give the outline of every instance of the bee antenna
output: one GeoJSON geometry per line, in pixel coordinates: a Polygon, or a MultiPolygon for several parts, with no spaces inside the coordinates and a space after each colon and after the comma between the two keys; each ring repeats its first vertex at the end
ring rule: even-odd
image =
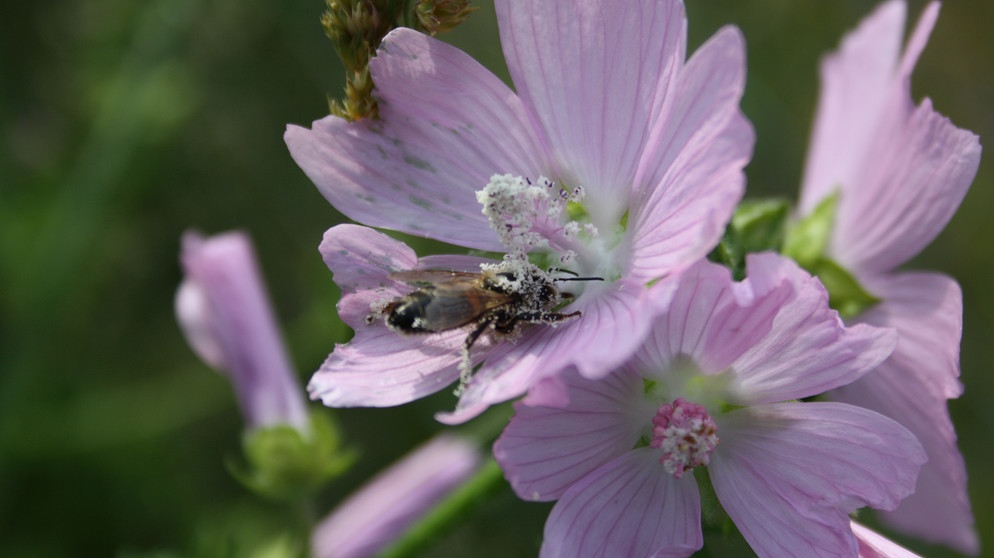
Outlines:
{"type": "Polygon", "coordinates": [[[549,268],[548,272],[551,274],[552,273],[565,273],[574,276],[574,277],[579,275],[577,273],[567,269],[559,268],[549,268]]]}
{"type": "Polygon", "coordinates": [[[578,281],[603,281],[603,278],[599,277],[579,277],[577,273],[567,269],[557,268],[550,268],[548,273],[559,272],[571,275],[574,277],[560,278],[553,278],[553,281],[559,282],[578,281]]]}

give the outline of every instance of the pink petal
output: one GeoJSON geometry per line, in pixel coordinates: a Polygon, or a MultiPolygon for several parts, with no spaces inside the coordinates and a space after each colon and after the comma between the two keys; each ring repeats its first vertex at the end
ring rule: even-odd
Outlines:
{"type": "Polygon", "coordinates": [[[867,528],[855,522],[851,522],[852,531],[856,537],[859,549],[859,558],[921,558],[920,556],[904,548],[890,540],[867,528]]]}
{"type": "Polygon", "coordinates": [[[920,55],[926,46],[931,33],[938,19],[941,3],[933,0],[924,9],[908,41],[900,63],[899,74],[904,80],[909,80],[920,55]]]}
{"type": "Polygon", "coordinates": [[[857,184],[860,174],[860,166],[873,141],[873,136],[879,117],[884,111],[894,86],[906,13],[906,4],[899,0],[892,0],[879,7],[861,23],[859,27],[844,38],[838,51],[826,57],[821,63],[821,88],[811,141],[809,148],[799,207],[802,214],[809,214],[818,203],[841,185],[857,184]]]}
{"type": "Polygon", "coordinates": [[[869,155],[873,157],[860,182],[845,190],[840,204],[832,251],[839,261],[864,274],[891,270],[913,257],[932,241],[952,217],[967,191],[978,169],[981,150],[976,134],[955,127],[948,119],[933,110],[930,101],[926,99],[905,121],[880,137],[869,155]]]}
{"type": "Polygon", "coordinates": [[[390,278],[390,273],[415,269],[443,269],[459,271],[479,272],[481,263],[494,263],[494,261],[476,257],[453,255],[428,256],[419,260],[413,250],[405,244],[373,229],[351,224],[341,224],[326,231],[319,249],[326,264],[332,272],[335,283],[342,289],[342,297],[338,305],[340,317],[351,327],[357,330],[368,325],[366,319],[370,316],[371,306],[406,294],[414,290],[412,286],[390,278]]]}
{"type": "Polygon", "coordinates": [[[578,308],[582,313],[580,317],[555,325],[537,325],[527,328],[520,340],[498,344],[486,358],[484,366],[473,377],[454,412],[437,416],[444,423],[462,422],[477,415],[492,404],[518,397],[542,378],[555,374],[570,366],[575,366],[583,376],[603,377],[626,361],[641,344],[655,315],[664,310],[669,300],[671,285],[663,280],[650,291],[640,284],[625,278],[606,285],[592,283],[575,303],[560,310],[568,313],[578,308]]]}
{"type": "Polygon", "coordinates": [[[550,350],[552,367],[560,369],[569,365],[575,366],[582,376],[593,379],[603,378],[630,358],[643,342],[656,316],[665,311],[669,304],[677,285],[675,281],[662,280],[649,289],[628,278],[619,280],[599,291],[594,291],[580,302],[584,321],[574,329],[572,336],[560,335],[550,350]],[[610,347],[611,351],[605,351],[604,347],[610,347]]]}
{"type": "Polygon", "coordinates": [[[682,71],[666,110],[654,124],[652,140],[641,162],[630,223],[634,230],[632,274],[637,277],[654,277],[702,257],[716,245],[745,189],[743,169],[751,157],[754,135],[752,127],[738,109],[745,82],[744,42],[738,29],[728,27],[721,30],[697,51],[682,71]]]}
{"type": "Polygon", "coordinates": [[[908,431],[893,421],[871,411],[838,403],[785,403],[734,411],[721,417],[718,426],[721,442],[711,459],[709,469],[717,497],[758,556],[831,556],[856,555],[857,545],[850,528],[849,513],[862,506],[891,509],[914,490],[915,478],[925,457],[920,445],[908,431]]]}
{"type": "Polygon", "coordinates": [[[262,277],[249,237],[239,231],[207,238],[191,231],[184,234],[180,259],[186,275],[176,297],[177,316],[189,344],[206,363],[228,375],[237,394],[246,421],[250,427],[265,427],[281,424],[288,424],[302,431],[309,430],[309,421],[299,383],[281,337],[276,319],[268,299],[262,277]]]}
{"type": "Polygon", "coordinates": [[[672,279],[678,284],[667,310],[656,319],[645,341],[633,357],[632,368],[645,371],[658,371],[667,370],[675,359],[688,355],[699,363],[706,355],[706,342],[715,314],[720,314],[724,307],[736,304],[730,272],[724,267],[703,261],[672,279]]]}
{"type": "Polygon", "coordinates": [[[937,17],[938,5],[933,3],[926,10],[901,61],[897,47],[903,31],[904,4],[895,2],[881,8],[844,42],[841,53],[827,59],[823,67],[823,91],[802,194],[802,212],[807,212],[834,188],[842,188],[831,250],[833,258],[861,274],[891,270],[911,258],[935,238],[957,209],[977,171],[981,151],[977,135],[955,127],[949,120],[934,111],[929,100],[914,108],[910,92],[910,73],[937,17]]]}
{"type": "Polygon", "coordinates": [[[737,358],[769,332],[776,315],[782,305],[793,293],[793,285],[775,270],[780,266],[795,268],[789,261],[772,254],[757,257],[757,261],[771,261],[769,272],[751,272],[757,265],[750,266],[751,277],[741,283],[734,283],[728,269],[703,260],[679,276],[679,287],[669,305],[669,310],[655,321],[647,340],[635,355],[632,366],[640,370],[666,370],[676,358],[690,357],[706,374],[724,371],[737,358]]]}
{"type": "Polygon", "coordinates": [[[974,555],[980,550],[966,487],[967,477],[964,461],[956,443],[956,434],[947,409],[947,399],[960,396],[958,355],[962,320],[962,300],[958,285],[948,277],[929,273],[905,273],[874,280],[867,285],[885,301],[860,316],[860,320],[876,325],[896,328],[901,337],[892,356],[873,372],[853,383],[830,393],[833,399],[875,410],[897,421],[913,432],[922,443],[929,458],[919,477],[917,490],[896,510],[882,514],[881,518],[896,529],[930,541],[949,545],[964,553],[974,555]]]}
{"type": "Polygon", "coordinates": [[[564,179],[587,188],[589,205],[597,207],[606,222],[595,225],[616,224],[625,211],[637,166],[650,135],[650,125],[669,97],[675,75],[684,61],[686,21],[681,3],[673,0],[645,3],[634,9],[621,9],[614,3],[605,0],[577,3],[571,0],[549,0],[538,2],[496,2],[496,7],[504,53],[514,84],[531,117],[553,147],[558,173],[564,179]]]}
{"type": "Polygon", "coordinates": [[[962,295],[958,284],[952,279],[941,274],[922,272],[907,272],[886,276],[869,278],[865,283],[869,289],[883,299],[882,303],[859,315],[857,321],[875,326],[895,328],[901,336],[891,361],[897,361],[898,366],[907,370],[905,377],[891,379],[892,388],[910,383],[916,384],[909,392],[925,392],[943,400],[961,396],[962,386],[959,380],[959,348],[962,330],[962,295]]]}
{"type": "MultiPolygon", "coordinates": [[[[846,328],[835,311],[828,307],[828,296],[820,282],[792,263],[781,268],[794,284],[795,296],[784,303],[768,333],[732,363],[731,368],[735,371],[738,390],[737,404],[758,404],[810,397],[851,382],[873,369],[889,356],[898,340],[894,330],[873,327],[861,324],[846,328]]],[[[752,256],[748,259],[749,272],[762,261],[752,256]]],[[[774,260],[766,260],[763,265],[769,265],[774,260]]]]}
{"type": "Polygon", "coordinates": [[[735,360],[757,345],[763,337],[768,335],[784,304],[795,295],[796,285],[800,272],[792,261],[772,253],[749,255],[747,277],[742,283],[733,285],[739,302],[735,304],[727,304],[725,309],[716,318],[716,323],[707,334],[706,345],[698,361],[704,370],[713,372],[728,369],[735,360]]]}
{"type": "Polygon", "coordinates": [[[388,469],[379,474],[341,504],[315,527],[311,542],[311,555],[315,558],[364,558],[380,552],[400,535],[432,506],[440,501],[477,469],[482,457],[477,446],[456,436],[440,435],[410,453],[388,469]]]}
{"type": "Polygon", "coordinates": [[[635,374],[619,372],[598,381],[585,380],[572,370],[559,376],[546,379],[534,386],[523,401],[515,404],[515,414],[494,446],[494,455],[516,493],[525,500],[544,501],[559,499],[567,489],[602,465],[635,447],[646,424],[650,422],[656,410],[652,405],[632,406],[633,401],[642,402],[642,380],[635,374]]]}
{"type": "Polygon", "coordinates": [[[482,250],[503,250],[477,203],[475,192],[483,188],[493,174],[508,173],[531,178],[550,173],[545,147],[534,137],[518,97],[496,77],[460,50],[408,29],[396,29],[387,36],[370,66],[380,100],[380,120],[350,123],[331,115],[314,123],[311,130],[290,125],[284,137],[292,156],[332,205],[352,219],[373,226],[389,228],[482,250]]]}
{"type": "Polygon", "coordinates": [[[333,226],[325,233],[319,249],[326,264],[332,272],[334,280],[343,293],[338,305],[339,316],[351,327],[357,330],[365,326],[372,304],[402,296],[405,292],[402,284],[389,278],[388,274],[417,267],[417,257],[413,250],[405,244],[370,228],[349,224],[333,226]]]}
{"type": "Polygon", "coordinates": [[[309,382],[307,389],[312,399],[320,399],[325,405],[333,407],[349,407],[358,406],[381,407],[403,404],[439,391],[454,382],[459,376],[460,353],[467,334],[464,330],[454,330],[435,334],[403,336],[391,330],[380,322],[357,330],[352,340],[346,344],[338,344],[309,382]]]}
{"type": "Polygon", "coordinates": [[[642,449],[629,452],[601,467],[568,490],[553,509],[546,524],[541,554],[543,558],[570,558],[626,556],[689,556],[703,546],[700,518],[700,505],[698,489],[691,473],[678,480],[664,472],[654,452],[642,449]]]}

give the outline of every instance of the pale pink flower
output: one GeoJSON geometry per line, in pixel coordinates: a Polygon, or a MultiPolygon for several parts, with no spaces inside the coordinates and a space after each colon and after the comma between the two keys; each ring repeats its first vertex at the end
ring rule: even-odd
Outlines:
{"type": "Polygon", "coordinates": [[[481,452],[473,443],[453,435],[439,435],[410,453],[371,480],[341,504],[315,527],[311,542],[311,555],[315,558],[361,558],[374,556],[393,542],[418,519],[477,471],[482,461],[481,452]]]}
{"type": "Polygon", "coordinates": [[[893,527],[934,542],[942,542],[972,555],[980,551],[966,489],[966,471],[947,408],[947,399],[959,397],[959,346],[962,324],[961,290],[953,279],[936,273],[894,271],[933,240],[957,209],[977,171],[981,150],[976,134],[958,128],[934,110],[928,98],[916,107],[910,95],[911,72],[938,17],[939,4],[928,4],[902,53],[906,3],[895,0],[882,5],[843,41],[839,50],[822,61],[822,87],[801,195],[800,212],[806,214],[828,195],[839,191],[836,219],[826,255],[847,269],[880,303],[852,321],[897,329],[901,337],[893,354],[877,371],[831,395],[836,399],[877,410],[911,429],[926,448],[929,460],[919,479],[917,491],[896,510],[881,515],[893,527]]]}
{"type": "Polygon", "coordinates": [[[847,328],[827,305],[827,295],[820,283],[780,256],[766,254],[749,256],[747,280],[734,284],[727,269],[704,262],[684,273],[667,313],[658,317],[646,341],[631,360],[605,379],[592,381],[570,372],[539,382],[516,407],[516,414],[494,447],[495,456],[515,490],[524,499],[539,501],[558,500],[546,524],[541,556],[688,556],[702,546],[700,499],[695,474],[707,474],[723,507],[759,556],[857,556],[858,546],[847,514],[862,506],[892,509],[912,491],[924,455],[920,445],[902,425],[872,411],[840,403],[796,401],[851,382],[887,358],[897,338],[892,331],[860,325],[847,328]]]}
{"type": "Polygon", "coordinates": [[[175,307],[179,323],[188,343],[205,363],[229,376],[238,398],[246,423],[252,428],[289,425],[305,432],[310,430],[303,394],[282,341],[248,236],[240,232],[231,232],[207,238],[193,231],[183,235],[180,259],[185,275],[176,295],[175,307]]]}
{"type": "MultiPolygon", "coordinates": [[[[336,208],[359,223],[428,237],[471,249],[507,253],[513,259],[539,256],[545,265],[604,280],[568,286],[576,296],[563,312],[581,311],[582,317],[557,324],[530,326],[515,343],[482,343],[473,350],[474,363],[484,363],[469,382],[450,421],[466,420],[491,404],[521,395],[539,378],[571,365],[593,378],[626,360],[644,335],[658,301],[645,300],[646,284],[677,272],[703,256],[716,244],[744,188],[742,169],[751,155],[754,133],[738,107],[745,80],[743,41],[737,28],[723,28],[685,61],[686,18],[678,0],[647,2],[549,0],[534,2],[495,2],[502,44],[515,91],[460,50],[405,28],[390,32],[370,65],[380,109],[380,120],[349,122],[329,115],[308,129],[290,125],[284,137],[294,159],[336,208]]],[[[467,331],[406,338],[386,330],[381,322],[361,323],[345,318],[358,333],[347,349],[337,348],[309,384],[311,395],[332,406],[397,404],[450,385],[460,374],[459,346],[467,331]]],[[[418,264],[408,250],[359,229],[338,227],[328,231],[321,249],[342,288],[370,301],[361,291],[375,285],[384,288],[375,302],[413,289],[386,276],[418,264]],[[350,275],[350,265],[379,267],[377,280],[350,275]],[[358,263],[348,250],[361,252],[374,260],[358,263]]]]}

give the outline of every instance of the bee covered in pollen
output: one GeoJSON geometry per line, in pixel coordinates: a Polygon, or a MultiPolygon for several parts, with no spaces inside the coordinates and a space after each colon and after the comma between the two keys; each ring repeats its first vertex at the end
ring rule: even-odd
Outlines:
{"type": "Polygon", "coordinates": [[[573,296],[559,291],[555,282],[602,280],[595,277],[570,277],[556,278],[529,262],[505,262],[485,267],[479,273],[445,270],[413,270],[390,273],[392,279],[419,286],[415,290],[386,304],[380,312],[389,328],[402,334],[429,334],[471,326],[463,347],[463,381],[468,380],[470,369],[469,350],[484,333],[491,330],[496,338],[515,338],[522,324],[555,324],[580,316],[580,312],[561,313],[554,310],[563,300],[573,296]]]}

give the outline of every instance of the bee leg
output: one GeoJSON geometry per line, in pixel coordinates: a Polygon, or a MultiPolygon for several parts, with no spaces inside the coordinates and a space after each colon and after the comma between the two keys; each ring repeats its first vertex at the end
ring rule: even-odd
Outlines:
{"type": "Polygon", "coordinates": [[[472,376],[473,368],[471,354],[471,348],[479,338],[492,324],[492,320],[484,319],[477,326],[467,337],[461,352],[461,361],[459,366],[460,378],[459,384],[454,393],[458,398],[465,390],[472,376]]]}
{"type": "Polygon", "coordinates": [[[464,350],[468,353],[473,345],[486,330],[487,328],[491,326],[492,320],[486,319],[481,321],[473,331],[466,338],[464,346],[464,350]]]}
{"type": "MultiPolygon", "coordinates": [[[[544,312],[533,312],[521,314],[517,316],[515,321],[523,321],[531,323],[553,324],[567,320],[581,315],[581,311],[576,311],[566,314],[555,312],[544,312]]],[[[511,326],[514,327],[512,322],[511,326]]]]}

